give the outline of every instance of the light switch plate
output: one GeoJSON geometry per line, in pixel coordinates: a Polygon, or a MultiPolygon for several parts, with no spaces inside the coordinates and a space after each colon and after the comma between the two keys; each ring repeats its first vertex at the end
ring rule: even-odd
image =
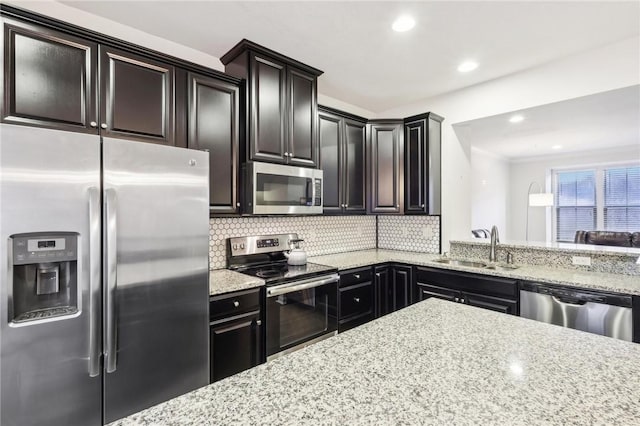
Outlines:
{"type": "Polygon", "coordinates": [[[585,256],[573,256],[572,259],[572,264],[574,265],[591,266],[591,257],[585,256]]]}

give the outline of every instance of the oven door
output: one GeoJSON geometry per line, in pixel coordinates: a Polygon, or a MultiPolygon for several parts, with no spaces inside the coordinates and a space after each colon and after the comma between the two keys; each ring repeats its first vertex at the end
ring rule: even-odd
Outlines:
{"type": "Polygon", "coordinates": [[[266,313],[266,322],[267,326],[266,335],[267,361],[301,348],[315,342],[337,334],[337,292],[338,274],[333,274],[326,276],[284,284],[267,288],[266,313]]]}
{"type": "Polygon", "coordinates": [[[252,162],[246,165],[247,194],[249,198],[246,203],[250,214],[322,214],[323,210],[322,201],[322,180],[323,174],[322,170],[265,163],[252,162]]]}

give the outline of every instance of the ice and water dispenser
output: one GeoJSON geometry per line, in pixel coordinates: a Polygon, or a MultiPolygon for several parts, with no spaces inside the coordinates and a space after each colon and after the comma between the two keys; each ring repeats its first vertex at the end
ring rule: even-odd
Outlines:
{"type": "Polygon", "coordinates": [[[9,321],[17,323],[76,313],[78,309],[78,293],[77,268],[78,252],[77,247],[78,233],[31,233],[11,235],[13,280],[9,291],[13,293],[10,299],[9,321]]]}

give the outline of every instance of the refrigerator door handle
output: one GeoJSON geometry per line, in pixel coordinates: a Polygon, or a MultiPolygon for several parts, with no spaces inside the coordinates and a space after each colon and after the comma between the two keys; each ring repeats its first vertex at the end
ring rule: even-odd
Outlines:
{"type": "Polygon", "coordinates": [[[100,233],[101,220],[100,203],[100,192],[98,187],[90,187],[88,191],[89,213],[89,317],[90,324],[89,331],[89,377],[97,377],[100,373],[100,320],[99,316],[100,312],[100,294],[101,282],[100,233]]]}
{"type": "Polygon", "coordinates": [[[117,201],[116,194],[114,189],[105,189],[105,195],[104,250],[104,271],[105,293],[105,309],[106,313],[105,328],[105,367],[107,373],[112,373],[116,371],[117,357],[117,332],[116,309],[117,269],[117,257],[116,234],[117,223],[116,219],[117,201]]]}

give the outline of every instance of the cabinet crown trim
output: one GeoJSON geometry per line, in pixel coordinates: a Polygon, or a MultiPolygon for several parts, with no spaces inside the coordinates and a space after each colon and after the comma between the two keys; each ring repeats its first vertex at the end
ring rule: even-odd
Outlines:
{"type": "Polygon", "coordinates": [[[347,112],[322,105],[318,105],[318,112],[322,113],[326,113],[336,115],[353,120],[357,121],[366,122],[370,121],[366,118],[347,112]]]}
{"type": "Polygon", "coordinates": [[[262,54],[300,69],[316,76],[316,77],[322,75],[323,71],[305,64],[296,60],[251,41],[246,39],[243,39],[239,42],[220,58],[220,60],[225,66],[247,51],[252,51],[256,53],[262,54]]]}
{"type": "Polygon", "coordinates": [[[444,117],[443,117],[432,112],[426,112],[428,113],[423,113],[405,118],[404,120],[405,124],[408,123],[425,119],[432,119],[436,121],[440,122],[444,121],[444,117]]]}

